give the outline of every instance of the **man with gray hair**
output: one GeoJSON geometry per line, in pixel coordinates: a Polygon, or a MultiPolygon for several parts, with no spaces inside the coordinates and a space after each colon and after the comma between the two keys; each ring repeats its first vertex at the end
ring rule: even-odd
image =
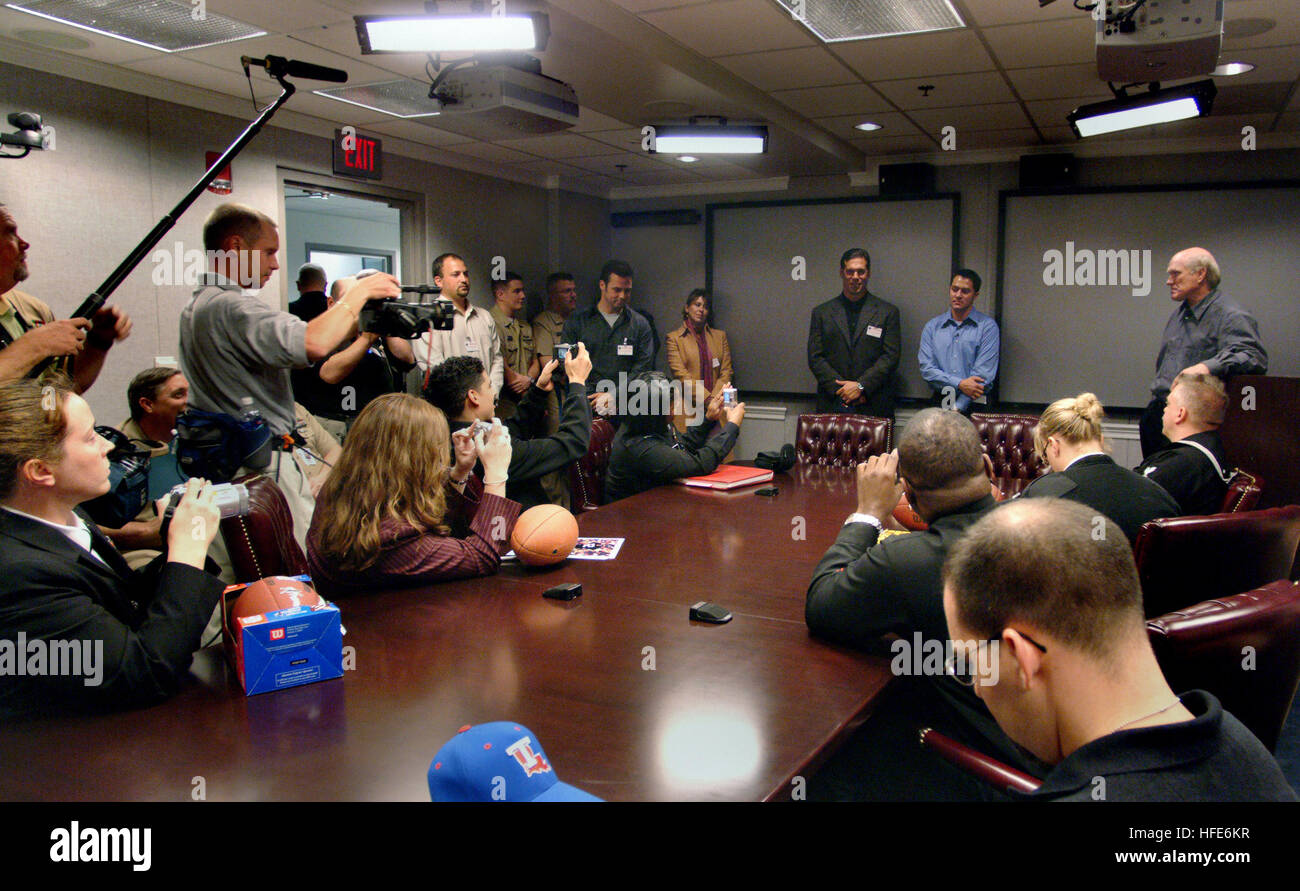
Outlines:
{"type": "Polygon", "coordinates": [[[965,666],[978,666],[966,679],[1012,739],[1052,767],[1030,799],[1089,801],[1296,801],[1296,796],[1266,748],[1207,691],[1192,690],[1176,696],[1157,663],[1145,625],[1141,586],[1130,546],[1113,522],[1105,519],[1108,534],[1095,536],[1096,512],[1080,504],[1052,499],[1017,501],[997,509],[972,526],[953,549],[944,568],[944,606],[953,646],[965,666]]]}
{"type": "Polygon", "coordinates": [[[1170,289],[1170,298],[1178,304],[1167,321],[1158,358],[1156,375],[1151,388],[1152,398],[1140,421],[1140,439],[1144,458],[1170,443],[1161,431],[1164,408],[1175,377],[1181,373],[1212,375],[1225,379],[1233,374],[1265,374],[1269,360],[1260,339],[1257,322],[1247,310],[1220,291],[1221,271],[1213,256],[1204,248],[1193,247],[1176,253],[1169,263],[1166,282],[1170,289]]]}
{"type": "Polygon", "coordinates": [[[1220,512],[1232,474],[1218,430],[1226,416],[1227,396],[1223,383],[1217,378],[1209,375],[1182,373],[1175,378],[1162,417],[1162,431],[1171,445],[1150,455],[1135,470],[1159,484],[1175,498],[1184,514],[1210,514],[1220,512]]]}
{"type": "Polygon", "coordinates": [[[946,650],[948,643],[940,579],[944,557],[966,530],[996,506],[990,487],[994,469],[970,420],[956,412],[927,407],[907,423],[896,453],[872,457],[857,468],[858,505],[813,573],[806,600],[806,622],[814,636],[856,648],[877,651],[886,648],[881,636],[892,633],[901,638],[889,646],[897,679],[885,704],[809,784],[809,798],[848,800],[958,800],[981,797],[980,787],[932,757],[916,754],[915,726],[928,725],[1028,771],[1038,765],[1026,763],[970,689],[945,676],[942,659],[925,659],[922,655],[946,650]],[[904,495],[929,526],[926,532],[903,534],[884,532],[882,523],[904,495]]]}

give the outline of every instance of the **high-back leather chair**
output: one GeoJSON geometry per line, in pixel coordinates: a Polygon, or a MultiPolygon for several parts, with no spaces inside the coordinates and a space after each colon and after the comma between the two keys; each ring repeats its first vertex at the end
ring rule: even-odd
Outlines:
{"type": "Polygon", "coordinates": [[[1210,692],[1270,749],[1274,751],[1300,681],[1300,584],[1283,579],[1241,594],[1198,603],[1147,621],[1147,630],[1163,673],[1176,693],[1199,688],[1210,692]]]}
{"type": "Polygon", "coordinates": [[[1220,513],[1233,513],[1253,510],[1258,502],[1262,493],[1263,481],[1260,477],[1243,470],[1238,469],[1229,482],[1220,513]]]}
{"type": "Polygon", "coordinates": [[[1263,585],[1280,578],[1289,578],[1300,541],[1300,506],[1293,505],[1259,511],[1156,519],[1143,524],[1134,545],[1135,556],[1144,595],[1144,608],[1148,618],[1207,600],[1225,597],[1263,585]]]}
{"type": "Polygon", "coordinates": [[[800,414],[796,429],[796,455],[799,463],[852,467],[864,461],[870,456],[886,454],[892,447],[892,420],[848,413],[800,414]]]}
{"type": "Polygon", "coordinates": [[[284,496],[271,478],[261,474],[239,477],[234,482],[243,483],[249,491],[249,510],[246,516],[223,519],[220,523],[220,531],[227,547],[237,582],[244,583],[275,575],[292,576],[309,572],[305,557],[295,538],[293,519],[284,496]]]}
{"type": "Polygon", "coordinates": [[[1019,495],[1029,484],[1047,471],[1047,465],[1037,454],[1034,443],[1034,434],[1039,420],[1037,416],[1006,414],[972,413],[971,420],[980,436],[984,451],[991,459],[995,473],[995,480],[1004,496],[1009,498],[1019,495]]]}
{"type": "Polygon", "coordinates": [[[603,488],[610,457],[615,429],[606,419],[597,417],[593,419],[588,450],[582,457],[569,465],[569,478],[572,501],[572,512],[576,514],[598,508],[603,503],[603,488]]]}

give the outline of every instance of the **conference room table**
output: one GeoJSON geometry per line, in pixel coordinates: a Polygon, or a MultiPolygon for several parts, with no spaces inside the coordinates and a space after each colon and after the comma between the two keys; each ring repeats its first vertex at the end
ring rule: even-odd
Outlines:
{"type": "Polygon", "coordinates": [[[30,719],[0,728],[0,800],[234,800],[428,800],[426,775],[433,753],[462,726],[508,719],[530,727],[560,779],[608,800],[771,800],[798,797],[805,779],[865,717],[890,678],[887,660],[811,639],[802,618],[810,572],[856,503],[852,473],[830,468],[800,467],[775,479],[778,495],[757,496],[754,486],[722,493],[668,485],[581,515],[582,536],[625,538],[615,561],[571,560],[540,570],[508,562],[492,577],[338,599],[355,665],[343,678],[245,697],[217,645],[196,655],[192,680],[176,698],[153,707],[109,715],[30,719]],[[687,608],[700,599],[718,602],[734,615],[721,626],[689,620],[687,608]],[[583,596],[567,603],[542,597],[543,590],[569,580],[583,583],[583,596]]]}

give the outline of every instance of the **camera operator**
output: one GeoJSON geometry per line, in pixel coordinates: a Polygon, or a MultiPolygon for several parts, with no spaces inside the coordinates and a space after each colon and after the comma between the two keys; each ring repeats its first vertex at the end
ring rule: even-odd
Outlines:
{"type": "Polygon", "coordinates": [[[78,392],[86,392],[97,378],[108,351],[115,343],[128,337],[132,326],[130,318],[118,307],[103,307],[90,319],[79,318],[56,321],[53,313],[45,303],[16,289],[16,285],[27,278],[26,250],[30,245],[18,235],[17,223],[7,207],[0,203],[0,381],[19,379],[28,376],[47,359],[68,356],[71,377],[78,392]]]}
{"type": "Polygon", "coordinates": [[[180,363],[191,385],[190,403],[194,408],[240,417],[245,411],[244,398],[264,417],[272,435],[273,452],[269,466],[259,469],[274,480],[285,496],[294,521],[294,537],[304,549],[314,503],[309,483],[295,461],[283,458],[293,448],[295,424],[294,403],[289,370],[323,359],[351,333],[366,301],[400,296],[400,286],[392,276],[380,273],[362,279],[331,307],[307,324],[289,313],[273,310],[255,296],[279,266],[276,257],[280,242],[275,222],[258,210],[238,204],[221,204],[204,224],[204,243],[212,266],[180,317],[180,363]]]}
{"type": "Polygon", "coordinates": [[[14,648],[24,660],[35,650],[76,651],[80,675],[45,662],[44,670],[5,678],[0,687],[0,718],[42,712],[133,707],[160,701],[175,693],[187,672],[202,631],[224,588],[221,580],[202,571],[206,552],[219,527],[211,487],[196,478],[189,481],[167,533],[167,552],[145,569],[133,572],[110,541],[76,509],[79,504],[109,491],[108,441],[96,434],[91,409],[61,375],[42,382],[26,380],[0,384],[0,549],[5,555],[5,572],[0,575],[0,640],[27,642],[14,648]]]}

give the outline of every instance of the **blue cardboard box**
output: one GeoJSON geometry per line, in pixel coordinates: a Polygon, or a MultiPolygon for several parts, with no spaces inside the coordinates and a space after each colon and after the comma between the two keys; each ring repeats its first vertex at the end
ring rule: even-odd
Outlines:
{"type": "MultiPolygon", "coordinates": [[[[312,605],[299,605],[244,617],[232,617],[227,609],[224,614],[226,649],[245,692],[249,696],[342,676],[342,631],[339,609],[324,599],[312,605]]],[[[247,585],[237,585],[226,588],[226,603],[231,595],[242,591],[247,585]]],[[[261,581],[271,584],[282,580],[273,578],[261,581]]],[[[307,576],[293,577],[305,583],[307,576]]]]}

